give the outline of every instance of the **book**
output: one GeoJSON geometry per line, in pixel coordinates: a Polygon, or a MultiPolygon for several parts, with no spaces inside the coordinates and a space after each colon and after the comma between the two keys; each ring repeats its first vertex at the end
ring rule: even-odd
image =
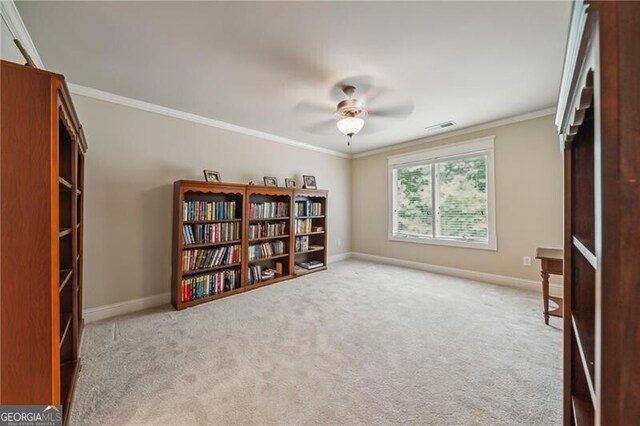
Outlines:
{"type": "Polygon", "coordinates": [[[288,211],[289,207],[288,203],[284,202],[253,202],[249,204],[249,218],[252,219],[268,218],[288,217],[289,213],[288,211]]]}
{"type": "Polygon", "coordinates": [[[272,237],[279,236],[287,234],[287,222],[270,222],[272,223],[262,222],[264,223],[251,224],[249,225],[248,234],[248,239],[254,239],[268,237],[272,237]]]}
{"type": "Polygon", "coordinates": [[[248,248],[249,260],[256,260],[270,257],[280,255],[285,253],[285,242],[281,241],[273,241],[259,244],[251,245],[248,248]]]}
{"type": "Polygon", "coordinates": [[[241,245],[237,245],[227,246],[214,249],[193,249],[183,251],[182,258],[182,267],[183,271],[188,272],[200,269],[207,269],[217,266],[238,263],[241,261],[241,245]]]}
{"type": "Polygon", "coordinates": [[[222,222],[224,223],[201,224],[187,224],[183,225],[183,239],[185,245],[213,243],[238,240],[240,239],[240,234],[241,224],[238,222],[222,222]]]}
{"type": "Polygon", "coordinates": [[[298,265],[303,268],[309,270],[320,268],[324,266],[324,263],[320,261],[316,260],[312,260],[307,262],[302,262],[298,265]]]}
{"type": "Polygon", "coordinates": [[[185,201],[183,204],[183,221],[202,221],[227,220],[236,219],[236,201],[231,201],[211,202],[201,200],[197,201],[185,201]]]}
{"type": "Polygon", "coordinates": [[[240,287],[240,270],[236,269],[226,269],[228,270],[218,271],[212,273],[185,278],[181,280],[181,301],[184,302],[200,299],[235,289],[240,287]]]}

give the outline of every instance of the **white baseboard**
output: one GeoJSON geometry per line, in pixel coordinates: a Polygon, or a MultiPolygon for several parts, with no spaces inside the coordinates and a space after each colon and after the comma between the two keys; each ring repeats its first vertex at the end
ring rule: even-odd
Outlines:
{"type": "MultiPolygon", "coordinates": [[[[88,323],[116,316],[135,312],[150,308],[164,305],[170,303],[170,292],[160,294],[102,306],[86,309],[83,312],[85,323],[88,323]]],[[[341,261],[351,257],[351,253],[347,252],[328,257],[328,263],[333,263],[341,261]]]]}
{"type": "MultiPolygon", "coordinates": [[[[446,275],[511,287],[524,289],[541,292],[541,282],[506,276],[443,266],[386,257],[354,252],[352,257],[357,259],[410,268],[446,275]]],[[[562,285],[554,283],[550,283],[550,294],[556,296],[562,296],[562,285]]]]}
{"type": "Polygon", "coordinates": [[[353,254],[350,252],[345,252],[347,253],[343,253],[331,256],[328,257],[328,262],[329,264],[334,263],[351,258],[353,254]]]}
{"type": "Polygon", "coordinates": [[[88,323],[116,316],[135,312],[154,307],[165,305],[170,303],[170,292],[160,294],[116,303],[83,310],[83,316],[86,324],[88,323]]]}
{"type": "MultiPolygon", "coordinates": [[[[361,253],[346,252],[328,257],[328,264],[334,263],[351,258],[421,270],[441,274],[490,283],[540,292],[541,286],[539,281],[535,281],[474,271],[442,266],[361,253]]],[[[135,312],[154,307],[170,304],[170,292],[160,294],[87,309],[82,312],[86,324],[92,322],[116,316],[135,312]]],[[[562,288],[560,284],[550,283],[550,294],[562,296],[562,288]]]]}

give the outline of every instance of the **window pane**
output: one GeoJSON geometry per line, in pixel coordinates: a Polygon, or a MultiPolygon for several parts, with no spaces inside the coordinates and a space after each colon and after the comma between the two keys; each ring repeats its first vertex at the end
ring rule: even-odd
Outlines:
{"type": "Polygon", "coordinates": [[[486,172],[487,166],[487,155],[477,157],[446,161],[436,164],[438,200],[438,222],[436,227],[437,237],[476,241],[488,241],[488,205],[486,172]]]}
{"type": "Polygon", "coordinates": [[[432,236],[433,215],[432,200],[432,179],[431,170],[432,166],[430,164],[417,166],[400,168],[396,170],[397,176],[397,185],[395,189],[396,193],[397,207],[396,217],[397,223],[397,228],[396,232],[406,234],[432,236]]]}

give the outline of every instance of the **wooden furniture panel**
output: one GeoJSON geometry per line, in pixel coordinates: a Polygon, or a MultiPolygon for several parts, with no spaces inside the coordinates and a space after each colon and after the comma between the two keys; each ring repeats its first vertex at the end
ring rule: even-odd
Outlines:
{"type": "Polygon", "coordinates": [[[81,257],[81,240],[78,235],[82,222],[77,196],[80,173],[77,168],[76,156],[86,151],[87,146],[63,77],[59,75],[0,60],[2,133],[0,167],[1,178],[0,223],[0,330],[1,334],[0,351],[0,403],[22,405],[40,404],[63,405],[64,422],[68,418],[79,361],[79,329],[81,286],[81,257]]]}
{"type": "Polygon", "coordinates": [[[587,424],[609,425],[638,424],[640,417],[640,370],[637,365],[640,354],[640,288],[637,281],[640,274],[640,141],[640,82],[640,3],[636,2],[575,1],[561,92],[561,102],[556,121],[565,151],[565,179],[564,310],[564,425],[587,424]]]}

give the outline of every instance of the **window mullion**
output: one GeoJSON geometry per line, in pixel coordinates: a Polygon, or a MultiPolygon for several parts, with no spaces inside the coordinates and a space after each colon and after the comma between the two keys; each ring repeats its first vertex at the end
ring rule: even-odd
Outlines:
{"type": "Polygon", "coordinates": [[[437,190],[438,185],[437,180],[437,176],[436,169],[437,163],[433,163],[431,166],[432,198],[432,238],[437,239],[440,233],[439,207],[438,209],[439,202],[439,198],[437,190]]]}

